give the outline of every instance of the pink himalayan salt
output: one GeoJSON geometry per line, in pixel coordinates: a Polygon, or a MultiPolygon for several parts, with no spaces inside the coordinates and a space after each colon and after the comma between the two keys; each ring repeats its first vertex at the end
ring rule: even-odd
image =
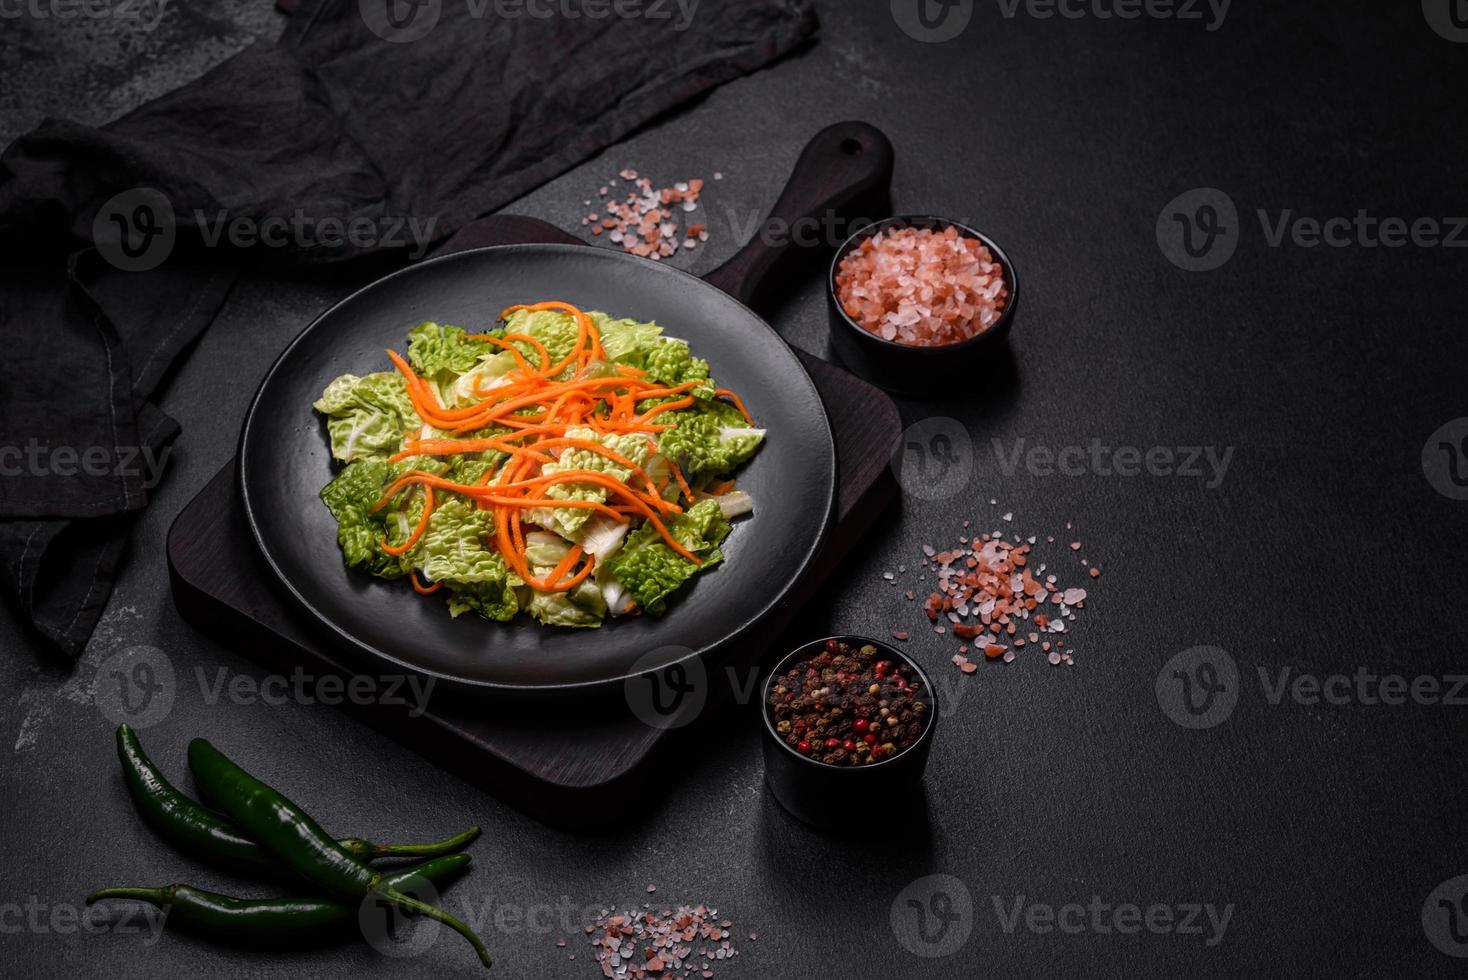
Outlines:
{"type": "Polygon", "coordinates": [[[961,235],[952,225],[940,232],[907,228],[886,231],[868,238],[842,260],[836,278],[838,300],[849,317],[864,329],[884,339],[914,346],[937,346],[967,340],[993,325],[1005,309],[1010,296],[1001,268],[984,243],[961,235]]]}

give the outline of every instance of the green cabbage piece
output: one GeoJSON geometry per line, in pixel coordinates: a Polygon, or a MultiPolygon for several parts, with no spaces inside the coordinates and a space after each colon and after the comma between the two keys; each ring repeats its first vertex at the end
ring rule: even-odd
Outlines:
{"type": "Polygon", "coordinates": [[[589,577],[568,592],[546,593],[535,591],[527,608],[531,615],[544,625],[587,628],[600,626],[607,612],[607,607],[600,588],[589,577]]]}
{"type": "MultiPolygon", "coordinates": [[[[556,463],[547,464],[541,469],[544,476],[567,470],[588,470],[605,473],[624,483],[631,478],[632,471],[593,450],[576,447],[567,447],[556,463]]],[[[652,453],[646,436],[634,434],[620,435],[615,434],[599,435],[589,428],[579,427],[566,430],[568,437],[599,443],[641,467],[652,453]]],[[[527,514],[530,521],[570,539],[576,539],[593,511],[589,508],[533,508],[527,514]]],[[[589,483],[566,483],[549,487],[545,495],[551,499],[605,502],[608,492],[604,487],[589,483]]]]}
{"type": "Polygon", "coordinates": [[[685,410],[665,413],[662,418],[675,426],[663,433],[658,443],[659,451],[677,462],[687,478],[728,473],[751,457],[764,440],[764,430],[751,428],[735,407],[718,399],[710,399],[685,410]]]}
{"type": "Polygon", "coordinates": [[[333,380],[313,407],[326,417],[333,458],[343,462],[365,459],[385,458],[400,449],[404,431],[421,429],[422,423],[412,406],[403,377],[395,372],[382,372],[360,377],[348,374],[333,380]]]}
{"type": "Polygon", "coordinates": [[[487,341],[469,339],[469,332],[463,328],[427,321],[412,329],[408,336],[408,360],[417,373],[434,381],[446,381],[445,375],[456,377],[473,369],[482,356],[494,353],[499,349],[487,341]]]}
{"type": "Polygon", "coordinates": [[[664,523],[668,531],[680,545],[702,558],[702,564],[695,564],[672,550],[650,522],[631,532],[622,548],[606,562],[607,569],[637,600],[649,614],[660,615],[666,610],[665,599],[692,576],[719,563],[724,557],[719,547],[730,532],[730,524],[723,516],[716,500],[706,499],[664,523]]]}
{"type": "Polygon", "coordinates": [[[647,350],[638,366],[648,372],[649,380],[670,386],[696,380],[709,381],[709,364],[705,359],[694,357],[688,344],[682,340],[663,339],[647,350]]]}
{"type": "Polygon", "coordinates": [[[590,312],[590,317],[600,333],[602,346],[608,359],[623,363],[638,359],[656,346],[663,329],[652,322],[641,322],[630,319],[615,319],[602,312],[590,312]]]}
{"type": "MultiPolygon", "coordinates": [[[[553,570],[570,550],[571,544],[555,533],[531,531],[525,536],[525,552],[527,564],[533,569],[553,570]]],[[[538,571],[535,577],[542,578],[538,571]]]]}
{"type": "Polygon", "coordinates": [[[497,451],[479,453],[463,454],[447,458],[451,461],[448,471],[448,478],[460,484],[478,484],[485,474],[497,471],[509,454],[497,451]]]}
{"type": "Polygon", "coordinates": [[[395,512],[387,509],[374,515],[371,510],[395,476],[396,467],[379,460],[359,460],[349,464],[321,492],[322,499],[338,523],[338,540],[345,564],[352,568],[362,568],[380,577],[392,579],[406,575],[410,567],[406,559],[389,555],[381,549],[380,542],[386,531],[386,520],[395,518],[395,512]]]}
{"type": "Polygon", "coordinates": [[[493,512],[480,510],[472,501],[450,494],[433,512],[424,535],[412,553],[421,576],[427,583],[442,582],[451,593],[448,606],[455,617],[471,611],[492,620],[509,621],[520,610],[515,588],[525,583],[508,568],[502,556],[486,547],[485,539],[494,535],[493,512]]]}

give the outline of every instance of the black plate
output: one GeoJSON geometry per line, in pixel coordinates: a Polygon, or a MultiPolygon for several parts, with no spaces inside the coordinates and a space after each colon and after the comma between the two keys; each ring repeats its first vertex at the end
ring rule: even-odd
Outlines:
{"type": "Polygon", "coordinates": [[[722,648],[770,612],[789,592],[816,553],[833,513],[836,467],[833,437],[816,387],[789,347],[764,321],[724,292],[683,272],[624,254],[579,246],[513,245],[455,253],[400,271],[366,287],[327,311],[298,336],[270,369],[250,407],[241,437],[239,468],[246,517],[263,555],[282,583],[309,613],[344,640],[380,660],[471,687],[509,692],[560,693],[603,686],[722,648]],[[739,392],[759,425],[770,430],[765,445],[737,476],[756,502],[754,515],[738,520],[724,548],[727,560],[672,597],[665,616],[611,620],[594,631],[544,627],[525,616],[504,625],[469,615],[452,620],[441,597],[421,598],[404,582],[386,582],[344,568],[337,544],[335,522],[317,495],[336,472],[322,421],[310,406],[338,374],[388,370],[384,347],[403,351],[408,330],[425,319],[488,330],[506,305],[560,299],[588,309],[657,322],[710,361],[716,381],[739,392]]]}

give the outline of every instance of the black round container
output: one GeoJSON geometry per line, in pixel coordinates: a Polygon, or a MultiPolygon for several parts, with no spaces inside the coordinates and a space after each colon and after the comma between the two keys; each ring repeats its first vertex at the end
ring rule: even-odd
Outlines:
{"type": "Polygon", "coordinates": [[[761,686],[761,713],[765,734],[763,749],[766,781],[776,799],[792,814],[815,827],[832,828],[859,817],[864,821],[874,816],[909,812],[921,793],[921,783],[938,720],[937,693],[928,674],[913,660],[886,643],[861,636],[837,636],[816,640],[801,646],[778,662],[761,686]],[[882,762],[861,766],[835,766],[804,756],[785,743],[775,730],[768,704],[769,693],[777,677],[793,663],[817,656],[831,638],[857,646],[872,644],[885,658],[909,665],[923,686],[919,700],[927,704],[927,723],[914,745],[882,762]]]}
{"type": "Polygon", "coordinates": [[[975,372],[998,349],[1009,333],[1019,300],[1019,287],[1014,266],[1006,252],[993,240],[975,230],[952,220],[930,215],[896,216],[865,227],[846,240],[836,253],[828,274],[827,289],[833,347],[839,359],[850,369],[883,388],[902,394],[932,394],[940,386],[972,380],[975,372]],[[951,226],[962,236],[982,242],[1001,266],[1009,294],[1007,306],[993,325],[974,337],[956,343],[933,347],[918,347],[887,340],[860,327],[843,310],[837,296],[836,277],[841,261],[865,240],[888,229],[911,228],[939,231],[951,226]]]}

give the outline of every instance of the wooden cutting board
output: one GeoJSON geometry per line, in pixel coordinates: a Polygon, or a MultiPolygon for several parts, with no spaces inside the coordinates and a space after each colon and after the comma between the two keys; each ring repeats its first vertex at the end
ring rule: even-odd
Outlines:
{"type": "MultiPolygon", "coordinates": [[[[511,701],[435,688],[421,712],[404,704],[341,705],[346,711],[540,820],[569,829],[599,827],[646,811],[655,759],[697,741],[700,732],[722,723],[729,707],[750,698],[752,670],[806,638],[779,636],[794,614],[826,582],[897,492],[889,464],[903,428],[895,405],[884,392],[821,359],[796,350],[818,389],[829,415],[838,453],[837,517],[821,553],[787,601],[704,672],[698,710],[651,718],[641,698],[623,696],[570,702],[511,701]]],[[[332,639],[280,590],[256,548],[243,517],[234,463],[229,463],[186,505],[169,530],[167,550],[175,603],[187,622],[275,672],[346,679],[381,667],[357,663],[355,653],[332,639]]],[[[873,193],[884,197],[891,172],[891,148],[879,131],[849,122],[824,130],[806,149],[771,221],[857,206],[871,208],[873,193]]],[[[437,254],[489,245],[534,242],[585,243],[537,219],[501,214],[461,229],[437,254]]],[[[707,279],[747,302],[772,268],[780,252],[757,239],[707,279]]]]}

